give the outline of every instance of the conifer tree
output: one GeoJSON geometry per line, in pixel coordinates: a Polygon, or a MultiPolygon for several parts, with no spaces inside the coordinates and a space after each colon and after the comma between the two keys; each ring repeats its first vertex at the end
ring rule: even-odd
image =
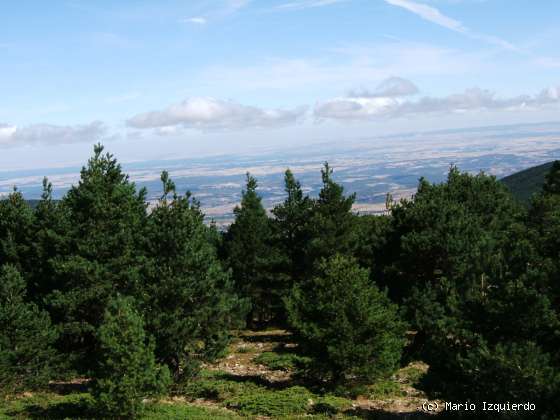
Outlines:
{"type": "Polygon", "coordinates": [[[405,323],[400,319],[396,306],[370,281],[368,271],[359,267],[353,258],[336,255],[327,260],[323,260],[318,264],[316,276],[304,283],[296,284],[290,297],[286,300],[289,322],[299,338],[303,352],[313,358],[313,375],[337,385],[351,379],[355,382],[376,380],[391,374],[398,367],[404,343],[405,323]]]}
{"type": "Polygon", "coordinates": [[[355,200],[355,194],[345,197],[343,187],[332,179],[333,170],[326,162],[321,172],[323,184],[318,199],[314,200],[311,216],[308,222],[311,234],[305,255],[307,265],[306,269],[308,273],[312,272],[315,263],[324,258],[328,258],[338,253],[348,255],[352,255],[356,243],[354,233],[355,217],[352,213],[352,206],[355,200]]]}
{"type": "Polygon", "coordinates": [[[0,269],[0,393],[20,391],[26,389],[44,386],[56,373],[57,356],[53,348],[53,343],[56,339],[57,334],[51,323],[47,313],[38,309],[34,304],[26,301],[25,281],[13,265],[3,265],[0,269]]]}
{"type": "Polygon", "coordinates": [[[556,160],[547,174],[545,180],[543,187],[543,193],[547,195],[560,194],[560,161],[556,160]]]}
{"type": "Polygon", "coordinates": [[[149,216],[146,232],[148,261],[145,285],[142,292],[147,331],[155,337],[157,358],[169,366],[176,379],[180,376],[187,378],[195,371],[200,362],[211,360],[223,351],[228,342],[230,329],[237,326],[244,305],[235,294],[230,276],[222,268],[211,240],[210,229],[203,224],[204,217],[196,200],[192,199],[190,193],[183,196],[178,195],[166,171],[161,178],[163,183],[163,195],[149,216]]]}
{"type": "Polygon", "coordinates": [[[292,172],[288,169],[285,173],[284,179],[286,196],[284,202],[274,207],[272,214],[274,215],[273,224],[273,232],[276,246],[278,247],[284,261],[282,273],[287,280],[283,286],[284,294],[290,291],[295,280],[301,279],[304,275],[306,265],[305,260],[305,255],[307,243],[310,239],[310,227],[308,224],[313,204],[311,199],[303,193],[300,182],[296,180],[292,172]]]}
{"type": "Polygon", "coordinates": [[[23,197],[21,193],[14,188],[14,191],[5,199],[0,200],[0,265],[7,264],[11,264],[16,266],[18,270],[24,273],[28,267],[28,259],[30,255],[32,243],[32,227],[34,218],[33,211],[23,197]]]}
{"type": "Polygon", "coordinates": [[[68,218],[64,211],[65,207],[53,199],[52,184],[44,177],[43,182],[43,192],[41,198],[34,211],[35,215],[32,227],[33,236],[31,256],[27,263],[29,274],[28,286],[30,297],[41,307],[45,307],[44,299],[57,287],[53,265],[56,259],[68,253],[66,233],[69,231],[68,218]]]}
{"type": "Polygon", "coordinates": [[[89,368],[96,345],[95,332],[101,321],[108,300],[113,293],[134,294],[141,283],[141,275],[144,258],[142,254],[143,233],[146,217],[145,190],[136,191],[136,187],[122,171],[120,166],[110,153],[103,154],[103,146],[95,145],[93,156],[82,170],[79,183],[71,188],[61,203],[68,218],[67,245],[68,253],[57,257],[53,264],[55,288],[47,298],[53,319],[62,326],[61,348],[74,356],[77,368],[89,368]]]}
{"type": "Polygon", "coordinates": [[[246,187],[242,194],[241,204],[234,209],[235,220],[230,226],[224,238],[224,246],[227,266],[231,269],[236,291],[249,300],[250,307],[247,317],[247,325],[252,328],[255,316],[262,322],[273,316],[273,308],[280,307],[280,296],[276,293],[277,289],[273,272],[274,262],[278,257],[275,250],[271,245],[271,224],[257,192],[257,180],[247,173],[246,182],[246,187]]]}
{"type": "Polygon", "coordinates": [[[413,287],[460,279],[460,287],[468,288],[483,283],[486,276],[503,276],[512,271],[523,273],[530,254],[534,252],[526,239],[527,233],[523,225],[524,215],[522,207],[514,201],[507,188],[495,179],[482,173],[474,176],[451,167],[446,183],[432,184],[421,178],[417,192],[411,200],[403,200],[392,208],[391,233],[387,245],[387,254],[393,256],[393,261],[387,261],[386,276],[391,295],[399,301],[408,295],[413,287]],[[512,241],[513,236],[520,241],[512,241]]]}
{"type": "Polygon", "coordinates": [[[560,161],[555,161],[551,169],[547,175],[542,191],[534,196],[532,200],[529,212],[529,224],[533,233],[533,242],[538,250],[539,254],[541,258],[533,263],[540,271],[546,275],[547,279],[545,292],[550,295],[558,314],[560,314],[560,161]]]}
{"type": "Polygon", "coordinates": [[[170,383],[170,376],[167,367],[157,365],[155,361],[153,340],[146,339],[142,317],[134,308],[132,298],[117,297],[109,303],[105,312],[103,321],[97,333],[99,344],[98,366],[96,370],[92,393],[97,402],[102,413],[113,418],[137,418],[144,411],[144,399],[157,397],[164,394],[170,383]]]}
{"type": "Polygon", "coordinates": [[[558,359],[556,350],[560,344],[560,319],[555,311],[537,250],[531,242],[531,233],[524,224],[524,214],[505,188],[494,178],[481,174],[473,176],[452,168],[446,183],[437,185],[422,181],[414,200],[404,201],[392,209],[398,260],[388,273],[399,292],[404,279],[412,292],[411,297],[405,300],[405,307],[417,332],[415,343],[435,379],[433,383],[445,399],[466,399],[472,402],[526,400],[533,401],[539,408],[536,418],[556,406],[555,397],[559,390],[558,359]]]}

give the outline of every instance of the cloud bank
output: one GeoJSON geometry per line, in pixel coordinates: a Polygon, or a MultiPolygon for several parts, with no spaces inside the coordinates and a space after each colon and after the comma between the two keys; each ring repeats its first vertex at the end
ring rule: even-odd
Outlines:
{"type": "Polygon", "coordinates": [[[305,116],[306,108],[302,107],[291,110],[275,109],[266,109],[244,105],[234,102],[211,98],[189,98],[178,104],[173,105],[163,110],[138,114],[127,120],[127,126],[138,129],[163,128],[170,132],[172,127],[176,127],[200,129],[230,129],[276,127],[296,123],[305,116]]]}
{"type": "Polygon", "coordinates": [[[107,132],[105,124],[100,121],[95,121],[89,124],[82,125],[64,126],[48,124],[36,124],[20,127],[14,125],[4,124],[0,124],[0,147],[27,145],[40,145],[82,143],[94,143],[100,140],[107,132]]]}
{"type": "MultiPolygon", "coordinates": [[[[468,89],[463,92],[442,97],[435,97],[425,96],[415,100],[403,98],[415,92],[412,90],[402,89],[399,94],[399,89],[387,89],[384,96],[380,95],[383,89],[379,88],[372,94],[364,90],[365,95],[360,96],[353,92],[346,97],[339,97],[316,104],[313,113],[317,120],[370,120],[382,117],[389,118],[438,113],[460,113],[489,110],[507,111],[514,110],[535,110],[551,105],[560,103],[560,86],[545,89],[535,95],[521,95],[510,98],[500,98],[493,91],[477,88],[468,89]]],[[[394,86],[408,86],[405,79],[399,79],[402,80],[394,86]]],[[[384,86],[383,82],[380,86],[384,86]]]]}

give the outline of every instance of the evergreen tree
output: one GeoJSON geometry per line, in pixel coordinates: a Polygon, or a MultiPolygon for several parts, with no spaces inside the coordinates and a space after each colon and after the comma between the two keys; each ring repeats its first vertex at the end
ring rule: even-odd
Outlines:
{"type": "Polygon", "coordinates": [[[560,344],[560,320],[553,307],[547,287],[547,276],[541,269],[540,258],[531,241],[532,235],[524,224],[524,212],[496,179],[482,174],[474,176],[461,173],[453,167],[446,183],[434,186],[422,180],[415,198],[393,207],[393,250],[399,257],[387,273],[397,283],[394,290],[413,292],[404,304],[417,332],[415,343],[435,378],[434,385],[445,399],[465,399],[474,402],[528,400],[538,405],[540,415],[556,405],[554,398],[559,389],[557,348],[560,344]],[[518,364],[525,359],[527,364],[518,364]]]}
{"type": "Polygon", "coordinates": [[[323,185],[318,198],[313,203],[311,216],[308,221],[311,237],[308,243],[305,255],[306,266],[306,272],[311,273],[315,263],[324,258],[328,258],[338,253],[346,255],[353,255],[356,239],[354,235],[355,231],[354,227],[356,218],[352,213],[352,206],[355,200],[355,194],[345,197],[343,187],[332,179],[333,171],[326,162],[321,172],[323,185]]]}
{"type": "Polygon", "coordinates": [[[383,288],[388,286],[385,276],[385,267],[387,263],[391,261],[393,257],[388,251],[388,239],[391,235],[391,218],[387,215],[361,215],[355,218],[355,248],[353,254],[360,266],[368,268],[370,272],[370,278],[383,288]]]}
{"type": "Polygon", "coordinates": [[[67,216],[64,212],[65,208],[53,199],[52,192],[52,184],[44,177],[43,182],[43,192],[40,200],[35,209],[34,222],[32,226],[33,238],[30,257],[27,264],[29,273],[28,285],[30,297],[41,307],[45,307],[44,299],[57,287],[55,280],[55,272],[53,268],[53,262],[59,257],[68,254],[67,239],[67,233],[69,229],[67,216]]]}
{"type": "Polygon", "coordinates": [[[96,372],[92,393],[98,404],[102,413],[113,418],[136,418],[142,413],[144,406],[143,400],[163,395],[170,383],[170,376],[167,367],[157,365],[155,361],[153,340],[147,340],[143,326],[142,316],[134,309],[132,299],[118,297],[110,302],[104,315],[103,322],[97,333],[98,339],[100,344],[99,365],[96,372]]]}
{"type": "Polygon", "coordinates": [[[0,269],[0,393],[20,391],[26,389],[44,386],[55,374],[54,368],[57,362],[57,356],[52,346],[56,338],[56,332],[51,325],[48,313],[39,310],[33,303],[26,302],[25,282],[15,267],[11,265],[3,265],[0,269]]]}
{"type": "Polygon", "coordinates": [[[391,226],[386,255],[393,256],[392,261],[387,261],[385,277],[392,297],[399,301],[409,295],[412,288],[458,279],[458,287],[469,288],[474,285],[481,285],[488,276],[511,276],[513,272],[520,274],[525,271],[528,259],[534,252],[527,238],[527,232],[523,225],[524,215],[522,207],[515,202],[506,187],[492,177],[482,173],[475,176],[461,172],[452,166],[446,183],[432,184],[422,179],[412,200],[403,200],[391,209],[391,226]]]}
{"type": "Polygon", "coordinates": [[[290,324],[296,332],[303,352],[311,357],[314,362],[313,374],[336,384],[349,380],[356,381],[369,381],[390,375],[398,367],[404,343],[405,324],[399,317],[397,307],[370,281],[368,271],[359,267],[353,258],[337,255],[319,263],[316,276],[304,283],[296,285],[286,302],[290,324]]]}
{"type": "Polygon", "coordinates": [[[33,211],[20,193],[14,187],[14,191],[5,199],[0,200],[0,265],[7,264],[15,265],[20,272],[25,272],[28,267],[28,259],[30,255],[32,240],[32,227],[34,219],[33,211]]]}
{"type": "Polygon", "coordinates": [[[145,190],[137,191],[112,155],[103,153],[103,146],[96,145],[93,156],[82,170],[79,184],[71,188],[61,203],[68,218],[68,229],[66,237],[68,253],[60,256],[53,260],[54,291],[47,298],[53,319],[62,326],[61,349],[75,358],[76,366],[83,369],[88,367],[96,347],[95,332],[101,321],[109,298],[116,292],[133,295],[141,283],[141,275],[144,258],[142,254],[143,234],[146,218],[145,190]]]}
{"type": "Polygon", "coordinates": [[[553,164],[549,172],[546,176],[544,185],[543,186],[543,193],[546,195],[560,194],[560,161],[556,160],[553,164]]]}
{"type": "Polygon", "coordinates": [[[146,233],[147,255],[149,261],[146,277],[146,284],[142,291],[147,331],[156,338],[156,357],[170,367],[176,379],[181,375],[186,378],[192,374],[200,362],[213,359],[225,349],[229,339],[229,330],[235,326],[244,305],[235,295],[230,277],[222,268],[211,240],[212,231],[202,223],[204,217],[196,200],[191,199],[190,193],[180,197],[167,173],[163,171],[162,178],[164,194],[149,216],[146,233]]]}
{"type": "Polygon", "coordinates": [[[250,307],[247,317],[247,326],[252,327],[256,316],[261,321],[265,321],[271,318],[274,310],[280,307],[280,297],[277,292],[278,288],[276,284],[273,269],[275,262],[279,257],[271,243],[271,224],[257,192],[257,180],[247,173],[246,189],[242,193],[241,205],[234,208],[235,219],[225,235],[224,242],[226,265],[231,268],[236,291],[244,297],[249,299],[250,307]]]}
{"type": "Polygon", "coordinates": [[[296,280],[301,280],[304,275],[306,266],[305,257],[305,250],[310,237],[308,221],[311,214],[312,200],[303,193],[300,183],[288,168],[284,177],[286,197],[284,202],[274,207],[272,212],[274,216],[272,228],[276,246],[279,250],[282,260],[279,276],[284,276],[281,294],[286,295],[296,280]]]}

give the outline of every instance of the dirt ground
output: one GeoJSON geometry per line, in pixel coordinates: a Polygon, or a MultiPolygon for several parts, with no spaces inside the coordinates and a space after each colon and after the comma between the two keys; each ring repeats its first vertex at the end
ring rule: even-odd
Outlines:
{"type": "MultiPolygon", "coordinates": [[[[271,370],[267,366],[257,363],[253,360],[264,352],[277,351],[279,348],[286,351],[297,346],[291,340],[291,335],[283,330],[268,330],[264,331],[244,331],[237,334],[237,338],[232,343],[227,356],[211,364],[205,364],[204,369],[225,372],[239,378],[247,377],[258,378],[271,384],[286,384],[295,385],[292,372],[284,370],[271,370]]],[[[395,374],[393,379],[398,385],[398,391],[386,397],[372,399],[361,396],[352,400],[353,415],[363,418],[380,418],[395,419],[418,418],[433,418],[432,415],[439,413],[441,408],[429,414],[422,409],[424,403],[437,403],[439,408],[443,405],[441,401],[430,400],[422,391],[414,387],[415,378],[427,372],[428,366],[421,362],[414,362],[401,369],[395,374]]],[[[208,406],[216,405],[213,401],[198,400],[194,403],[208,406]]]]}

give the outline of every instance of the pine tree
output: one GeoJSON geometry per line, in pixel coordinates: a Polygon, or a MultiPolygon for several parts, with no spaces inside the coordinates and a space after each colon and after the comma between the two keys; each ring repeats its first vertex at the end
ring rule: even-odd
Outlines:
{"type": "Polygon", "coordinates": [[[338,253],[346,255],[352,255],[356,244],[355,231],[355,217],[352,213],[352,206],[355,200],[355,194],[345,197],[343,187],[332,179],[333,171],[326,162],[321,172],[323,185],[318,198],[314,202],[308,224],[311,234],[311,238],[308,242],[307,249],[305,253],[306,266],[306,272],[311,274],[315,263],[324,258],[328,258],[338,253]]]}
{"type": "Polygon", "coordinates": [[[41,307],[45,307],[45,298],[57,288],[53,266],[54,261],[61,256],[68,254],[67,239],[66,235],[69,230],[68,219],[63,206],[53,199],[52,184],[44,177],[43,182],[43,192],[41,198],[34,211],[34,221],[32,226],[33,238],[31,249],[31,255],[27,263],[29,274],[28,286],[30,298],[41,307]]]}
{"type": "Polygon", "coordinates": [[[526,400],[533,401],[539,408],[535,418],[556,405],[555,396],[560,389],[557,349],[560,344],[560,320],[553,304],[538,252],[531,240],[533,236],[524,223],[525,215],[506,189],[494,178],[481,174],[473,176],[452,168],[446,183],[437,185],[422,181],[414,199],[402,202],[393,208],[393,247],[388,247],[399,257],[388,273],[389,285],[400,291],[412,291],[404,305],[417,332],[415,345],[430,368],[435,388],[448,400],[466,399],[473,402],[526,400]]]}
{"type": "Polygon", "coordinates": [[[310,228],[308,222],[311,215],[312,201],[308,196],[303,193],[300,183],[295,178],[292,172],[288,169],[285,173],[284,181],[285,185],[286,198],[284,202],[274,207],[272,214],[274,215],[273,224],[273,232],[276,246],[278,247],[284,261],[282,273],[286,278],[285,284],[282,288],[284,289],[283,295],[290,291],[294,281],[300,279],[304,276],[306,264],[305,259],[305,253],[307,244],[310,239],[310,228]]]}
{"type": "Polygon", "coordinates": [[[14,264],[20,272],[25,272],[29,265],[27,265],[31,250],[32,238],[32,227],[34,219],[33,211],[23,197],[21,193],[14,188],[14,191],[5,199],[0,200],[0,265],[7,264],[14,264]]]}
{"type": "Polygon", "coordinates": [[[100,345],[98,358],[99,364],[96,370],[92,393],[98,404],[102,413],[113,418],[136,418],[141,414],[144,408],[143,400],[163,395],[170,383],[170,376],[167,367],[162,367],[156,364],[154,356],[154,344],[152,340],[146,340],[142,317],[134,308],[132,299],[118,297],[110,302],[104,315],[103,322],[97,333],[100,345]]]}
{"type": "Polygon", "coordinates": [[[276,293],[277,289],[273,272],[274,260],[278,257],[274,249],[271,245],[271,224],[257,192],[257,180],[247,173],[246,188],[242,193],[241,204],[234,209],[235,220],[230,226],[225,236],[224,241],[226,264],[231,269],[236,291],[243,297],[248,298],[250,307],[247,317],[247,325],[252,328],[255,316],[261,321],[265,321],[272,317],[274,309],[280,307],[280,296],[276,293]]]}
{"type": "Polygon", "coordinates": [[[410,200],[403,200],[391,209],[391,231],[387,245],[387,255],[393,256],[386,269],[386,279],[392,297],[400,301],[411,293],[412,288],[460,278],[459,286],[467,289],[482,282],[486,276],[504,276],[511,271],[523,273],[530,254],[534,252],[526,239],[527,233],[523,225],[524,215],[522,207],[514,201],[507,188],[495,179],[482,173],[474,176],[452,167],[445,183],[433,184],[421,179],[416,195],[410,200]]]}
{"type": "Polygon", "coordinates": [[[211,240],[211,228],[206,227],[203,222],[204,217],[196,200],[192,199],[189,192],[184,197],[177,194],[167,172],[162,173],[164,194],[149,216],[146,233],[148,267],[145,286],[142,295],[147,331],[155,337],[157,359],[167,363],[176,379],[180,376],[187,378],[194,373],[200,362],[211,360],[223,351],[229,340],[229,330],[236,326],[244,305],[235,294],[230,276],[222,268],[211,240]]]}
{"type": "Polygon", "coordinates": [[[53,261],[54,290],[47,298],[53,320],[62,325],[61,349],[75,359],[76,367],[82,369],[89,367],[96,347],[95,331],[101,322],[108,300],[114,293],[133,294],[141,283],[142,266],[145,260],[142,254],[143,232],[146,220],[145,190],[137,191],[112,155],[103,153],[103,146],[96,145],[93,156],[82,170],[79,184],[71,188],[61,203],[68,218],[68,229],[65,240],[69,252],[58,257],[53,261]]]}
{"type": "Polygon", "coordinates": [[[350,380],[355,382],[375,380],[391,374],[398,367],[404,343],[405,323],[399,318],[397,307],[370,281],[368,271],[359,267],[353,258],[337,255],[318,264],[317,275],[305,283],[296,285],[286,302],[290,324],[297,334],[303,352],[312,358],[314,364],[312,373],[322,379],[326,379],[335,385],[350,380]]]}
{"type": "Polygon", "coordinates": [[[551,168],[546,176],[544,185],[543,186],[543,193],[547,195],[560,194],[560,161],[556,160],[553,164],[551,168]]]}
{"type": "Polygon", "coordinates": [[[57,356],[52,346],[57,334],[51,323],[47,313],[39,310],[33,303],[26,302],[25,282],[15,267],[11,265],[3,265],[0,269],[0,393],[20,391],[24,389],[35,388],[43,386],[56,374],[57,356]]]}

